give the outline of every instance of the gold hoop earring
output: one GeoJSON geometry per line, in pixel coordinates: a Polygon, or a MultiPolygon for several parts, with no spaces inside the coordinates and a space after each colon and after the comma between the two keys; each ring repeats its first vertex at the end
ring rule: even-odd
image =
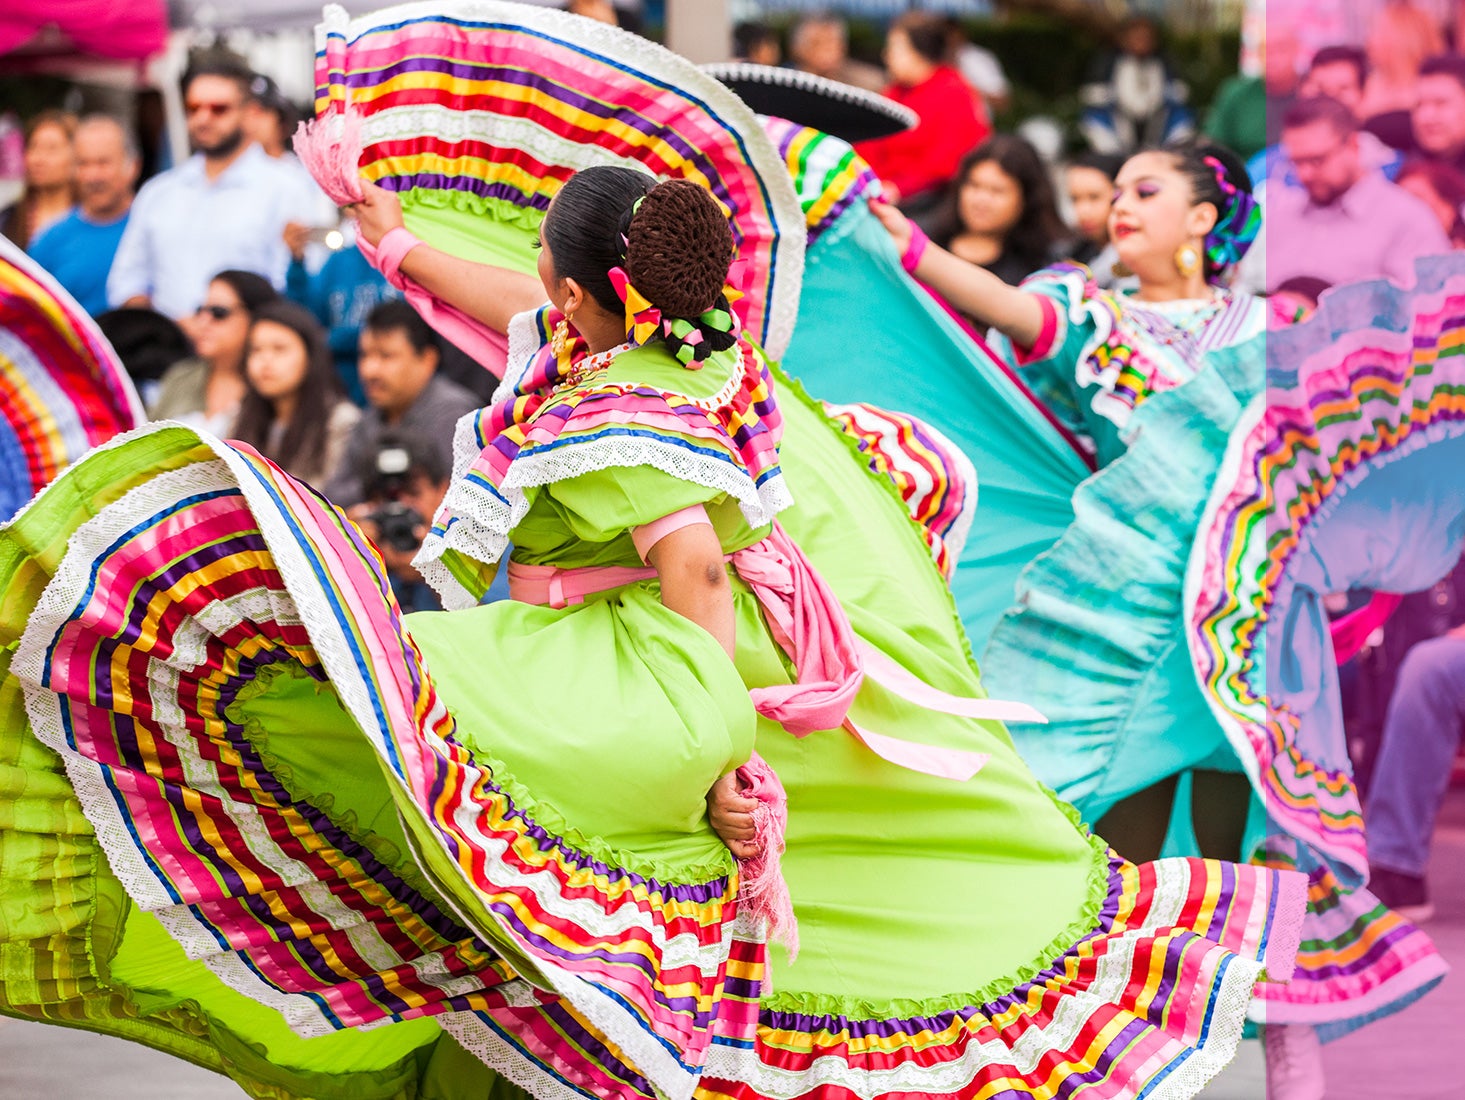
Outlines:
{"type": "Polygon", "coordinates": [[[1201,265],[1201,259],[1199,251],[1193,245],[1187,244],[1178,248],[1173,258],[1175,266],[1181,277],[1190,278],[1199,272],[1201,265]]]}

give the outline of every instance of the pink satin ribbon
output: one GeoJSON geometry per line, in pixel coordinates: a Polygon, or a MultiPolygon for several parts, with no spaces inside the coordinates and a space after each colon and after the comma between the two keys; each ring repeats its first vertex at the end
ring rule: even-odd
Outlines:
{"type": "Polygon", "coordinates": [[[497,377],[502,377],[507,363],[508,343],[506,336],[453,306],[437,298],[398,269],[411,248],[422,242],[402,227],[389,232],[375,248],[358,235],[357,246],[367,261],[383,273],[389,284],[399,290],[416,311],[440,334],[497,377]]]}
{"type": "MultiPolygon", "coordinates": [[[[1013,722],[1045,722],[1040,712],[1023,703],[954,696],[928,685],[857,636],[833,592],[777,522],[768,538],[727,558],[758,598],[773,637],[793,661],[798,682],[750,690],[755,709],[797,736],[842,727],[882,759],[912,771],[955,780],[969,780],[990,758],[986,753],[916,744],[862,728],[849,718],[850,708],[866,675],[896,695],[929,710],[977,719],[1013,722]]],[[[580,603],[591,594],[656,577],[655,569],[615,566],[568,569],[509,562],[508,573],[512,599],[557,607],[580,603]]]]}
{"type": "Polygon", "coordinates": [[[1372,633],[1386,622],[1397,608],[1402,599],[1400,594],[1376,592],[1366,605],[1332,622],[1330,629],[1336,663],[1341,666],[1358,654],[1364,647],[1372,633]]]}

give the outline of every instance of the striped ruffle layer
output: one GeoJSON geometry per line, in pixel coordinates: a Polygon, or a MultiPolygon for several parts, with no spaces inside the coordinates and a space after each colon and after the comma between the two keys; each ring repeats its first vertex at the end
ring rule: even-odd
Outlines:
{"type": "MultiPolygon", "coordinates": [[[[1273,870],[1181,859],[1136,866],[1099,860],[1086,911],[1024,972],[939,1002],[868,1005],[765,991],[763,945],[738,915],[730,858],[719,872],[674,885],[617,865],[581,838],[553,835],[510,779],[467,755],[388,594],[379,562],[336,510],[253,454],[162,424],[97,450],[72,473],[94,489],[88,511],[55,562],[11,663],[37,739],[62,756],[77,796],[128,895],[235,990],[278,1011],[303,1036],[430,1016],[484,1063],[542,1098],[805,1098],[1093,1096],[1191,1097],[1232,1055],[1258,978],[1287,979],[1295,953],[1301,877],[1273,870]],[[248,705],[291,676],[337,700],[361,733],[341,738],[339,769],[356,780],[378,771],[401,814],[402,835],[330,808],[331,776],[306,777],[274,766],[270,731],[250,724],[248,705]]],[[[71,497],[46,495],[33,507],[65,509],[71,497]]]]}
{"type": "Polygon", "coordinates": [[[413,224],[413,209],[436,206],[475,210],[532,230],[567,177],[589,164],[619,164],[666,177],[686,177],[707,187],[730,212],[739,256],[748,261],[747,328],[776,357],[786,348],[797,313],[805,237],[804,216],[789,176],[751,111],[718,81],[677,55],[627,32],[550,9],[493,0],[458,0],[395,6],[352,21],[339,7],[329,7],[317,32],[316,105],[319,116],[349,109],[363,119],[362,173],[403,196],[409,223],[431,244],[430,228],[413,224]]]}
{"type": "MultiPolygon", "coordinates": [[[[1421,260],[1415,287],[1406,291],[1380,280],[1330,292],[1314,319],[1301,326],[1268,334],[1268,383],[1236,431],[1193,550],[1185,589],[1189,642],[1203,691],[1258,786],[1277,837],[1270,845],[1311,873],[1315,927],[1310,924],[1296,984],[1267,994],[1280,1005],[1308,1008],[1312,1018],[1336,1017],[1350,1001],[1365,1017],[1411,990],[1434,984],[1443,969],[1427,939],[1357,888],[1367,874],[1364,822],[1344,747],[1316,743],[1321,711],[1337,701],[1313,699],[1306,707],[1267,692],[1268,644],[1277,645],[1288,616],[1278,613],[1310,595],[1298,589],[1297,567],[1315,553],[1329,516],[1378,469],[1421,448],[1465,435],[1465,277],[1453,260],[1421,260]]],[[[1357,577],[1334,561],[1330,580],[1339,590],[1368,581],[1369,554],[1357,553],[1357,577]]],[[[1304,664],[1332,660],[1329,652],[1303,655],[1304,664]]],[[[1272,669],[1287,653],[1271,653],[1272,669]]]]}
{"type": "Polygon", "coordinates": [[[978,492],[977,474],[969,459],[946,437],[926,423],[905,414],[892,412],[861,403],[840,405],[823,403],[823,411],[837,425],[854,439],[876,473],[891,479],[943,577],[949,582],[960,557],[975,514],[978,492]]]}
{"type": "Polygon", "coordinates": [[[74,472],[97,490],[89,518],[76,527],[10,662],[36,738],[58,754],[114,871],[137,906],[155,915],[190,957],[204,960],[231,988],[277,1010],[302,1037],[431,1015],[511,1081],[596,1096],[689,1095],[714,1031],[749,1039],[764,966],[760,932],[737,919],[737,878],[730,857],[695,881],[667,883],[615,864],[579,836],[558,836],[538,823],[522,791],[454,740],[454,724],[403,626],[376,555],[340,513],[256,455],[167,425],[142,430],[94,453],[74,472]],[[267,730],[247,727],[230,707],[257,694],[279,676],[306,677],[331,689],[360,730],[362,757],[348,767],[358,778],[377,766],[401,812],[405,836],[382,836],[352,817],[331,816],[329,793],[303,791],[271,767],[267,730]],[[114,451],[134,445],[130,462],[114,451]]]}
{"type": "Polygon", "coordinates": [[[881,185],[874,171],[847,142],[817,130],[773,117],[763,117],[761,121],[769,138],[777,148],[794,183],[805,216],[809,247],[838,222],[841,217],[854,203],[880,197],[881,185]]]}
{"type": "Polygon", "coordinates": [[[761,1014],[755,1042],[717,1039],[697,1095],[705,1100],[882,1100],[889,1097],[1027,1100],[1033,1096],[1191,1098],[1233,1057],[1248,1002],[1259,976],[1286,981],[1297,949],[1298,915],[1303,903],[1301,877],[1212,861],[1173,859],[1135,866],[1110,853],[1106,876],[1093,884],[1103,901],[1088,933],[1061,947],[1007,988],[938,1004],[911,1003],[901,1016],[872,1015],[873,1006],[836,1006],[776,993],[761,1014]]]}
{"type": "Polygon", "coordinates": [[[0,520],[10,516],[61,471],[90,448],[142,422],[145,417],[129,377],[93,321],[60,285],[8,240],[0,239],[0,520]]]}

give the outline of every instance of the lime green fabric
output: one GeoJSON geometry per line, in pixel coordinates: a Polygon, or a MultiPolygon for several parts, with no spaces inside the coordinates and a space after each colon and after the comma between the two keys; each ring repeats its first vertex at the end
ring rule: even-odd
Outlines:
{"type": "MultiPolygon", "coordinates": [[[[755,747],[777,769],[790,795],[789,848],[784,862],[803,941],[796,963],[775,951],[773,1009],[883,1016],[976,1004],[1002,994],[1090,930],[1103,897],[1103,850],[1024,768],[1004,728],[925,712],[866,681],[851,719],[888,736],[991,753],[989,765],[967,784],[940,780],[890,767],[841,729],[797,739],[754,713],[746,689],[791,682],[790,663],[769,635],[752,592],[735,579],[736,663],[700,628],[662,607],[653,579],[559,610],[509,603],[406,620],[465,743],[540,824],[634,871],[683,878],[733,865],[705,821],[704,792],[755,747]]],[[[390,1100],[516,1096],[428,1020],[307,1040],[292,1035],[275,1012],[226,987],[203,963],[187,960],[154,919],[133,908],[104,862],[57,759],[28,735],[19,694],[8,679],[0,689],[0,789],[16,792],[0,851],[0,1003],[6,1011],[132,1037],[233,1076],[254,1096],[390,1100]]],[[[932,685],[961,696],[980,695],[980,685],[948,592],[891,484],[872,472],[854,446],[794,385],[780,378],[786,475],[797,503],[780,518],[840,597],[858,634],[932,685]]],[[[391,788],[330,686],[286,665],[243,690],[229,711],[292,797],[312,802],[433,902],[455,880],[422,815],[391,788]]],[[[761,537],[719,492],[637,467],[583,475],[541,491],[517,537],[523,554],[562,564],[637,563],[626,529],[695,502],[707,503],[728,551],[761,537]]],[[[36,551],[0,562],[9,629],[18,630],[78,522],[181,457],[166,431],[65,479],[28,514],[16,539],[36,551]]],[[[721,388],[720,364],[694,374],[638,354],[621,367],[646,383],[721,388]]],[[[441,901],[484,927],[467,890],[441,901]]],[[[0,660],[16,641],[0,637],[0,660]]]]}
{"type": "MultiPolygon", "coordinates": [[[[368,1032],[340,1032],[306,1040],[291,1032],[278,1013],[228,988],[202,961],[188,959],[154,916],[137,909],[112,873],[74,794],[60,758],[30,735],[20,686],[6,674],[17,637],[10,631],[0,637],[0,1014],[91,1030],[135,1041],[235,1078],[248,1095],[266,1100],[457,1100],[464,1094],[435,1072],[435,1050],[460,1051],[432,1019],[393,1024],[368,1032]]],[[[258,713],[273,722],[287,712],[300,721],[283,740],[313,745],[311,782],[342,792],[342,804],[371,786],[369,774],[341,769],[334,749],[353,738],[330,688],[294,671],[258,681],[257,696],[278,692],[258,713]]],[[[107,474],[42,500],[23,528],[33,546],[59,553],[65,542],[49,516],[52,505],[85,501],[87,509],[115,500],[118,487],[169,467],[168,446],[148,445],[117,455],[107,474]]],[[[1,590],[10,606],[32,606],[49,576],[32,568],[17,571],[14,553],[0,563],[1,590]]],[[[401,836],[395,813],[384,801],[358,797],[374,829],[401,836]]],[[[522,1095],[494,1081],[493,1100],[515,1100],[522,1095]]],[[[481,1066],[476,1095],[482,1095],[493,1075],[481,1066]]],[[[25,620],[0,615],[8,629],[25,620]]]]}
{"type": "Polygon", "coordinates": [[[503,762],[494,777],[501,783],[509,776],[536,799],[534,815],[543,825],[549,808],[574,829],[623,854],[627,868],[669,878],[688,877],[687,870],[725,862],[726,850],[706,823],[705,794],[720,776],[748,759],[753,746],[754,712],[746,691],[717,642],[706,631],[662,606],[653,585],[645,584],[561,612],[507,601],[453,613],[424,613],[408,616],[408,626],[457,722],[459,740],[479,755],[503,762]]]}
{"type": "Polygon", "coordinates": [[[443,248],[464,259],[504,267],[531,275],[535,273],[536,255],[529,246],[542,218],[542,212],[517,206],[503,200],[456,192],[449,193],[419,188],[402,195],[405,226],[427,244],[443,248]]]}
{"type": "MultiPolygon", "coordinates": [[[[777,959],[770,1007],[808,1012],[850,1011],[854,1001],[879,1017],[981,1002],[976,991],[1011,987],[1011,977],[1038,960],[1058,939],[1071,943],[1089,929],[1102,893],[1102,850],[1076,826],[1072,814],[1033,779],[1001,724],[972,722],[918,709],[867,680],[850,717],[864,727],[912,741],[989,752],[991,761],[967,784],[937,779],[887,765],[843,732],[833,731],[798,740],[768,723],[760,724],[757,751],[778,771],[790,798],[789,846],[784,863],[799,922],[802,948],[795,964],[777,959]],[[1023,920],[1013,920],[1013,898],[1022,898],[1023,920]]],[[[949,593],[892,486],[852,459],[854,446],[795,385],[780,377],[780,400],[785,419],[783,463],[796,503],[780,520],[834,590],[858,634],[933,686],[957,695],[980,695],[979,682],[949,593]]]]}

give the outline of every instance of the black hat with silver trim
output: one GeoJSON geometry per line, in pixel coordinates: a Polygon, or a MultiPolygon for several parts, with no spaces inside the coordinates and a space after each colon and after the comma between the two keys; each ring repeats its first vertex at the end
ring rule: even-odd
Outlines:
{"type": "Polygon", "coordinates": [[[734,61],[703,65],[702,69],[730,88],[756,113],[774,116],[827,133],[852,143],[887,136],[914,128],[918,120],[914,111],[876,93],[794,69],[734,61]]]}

